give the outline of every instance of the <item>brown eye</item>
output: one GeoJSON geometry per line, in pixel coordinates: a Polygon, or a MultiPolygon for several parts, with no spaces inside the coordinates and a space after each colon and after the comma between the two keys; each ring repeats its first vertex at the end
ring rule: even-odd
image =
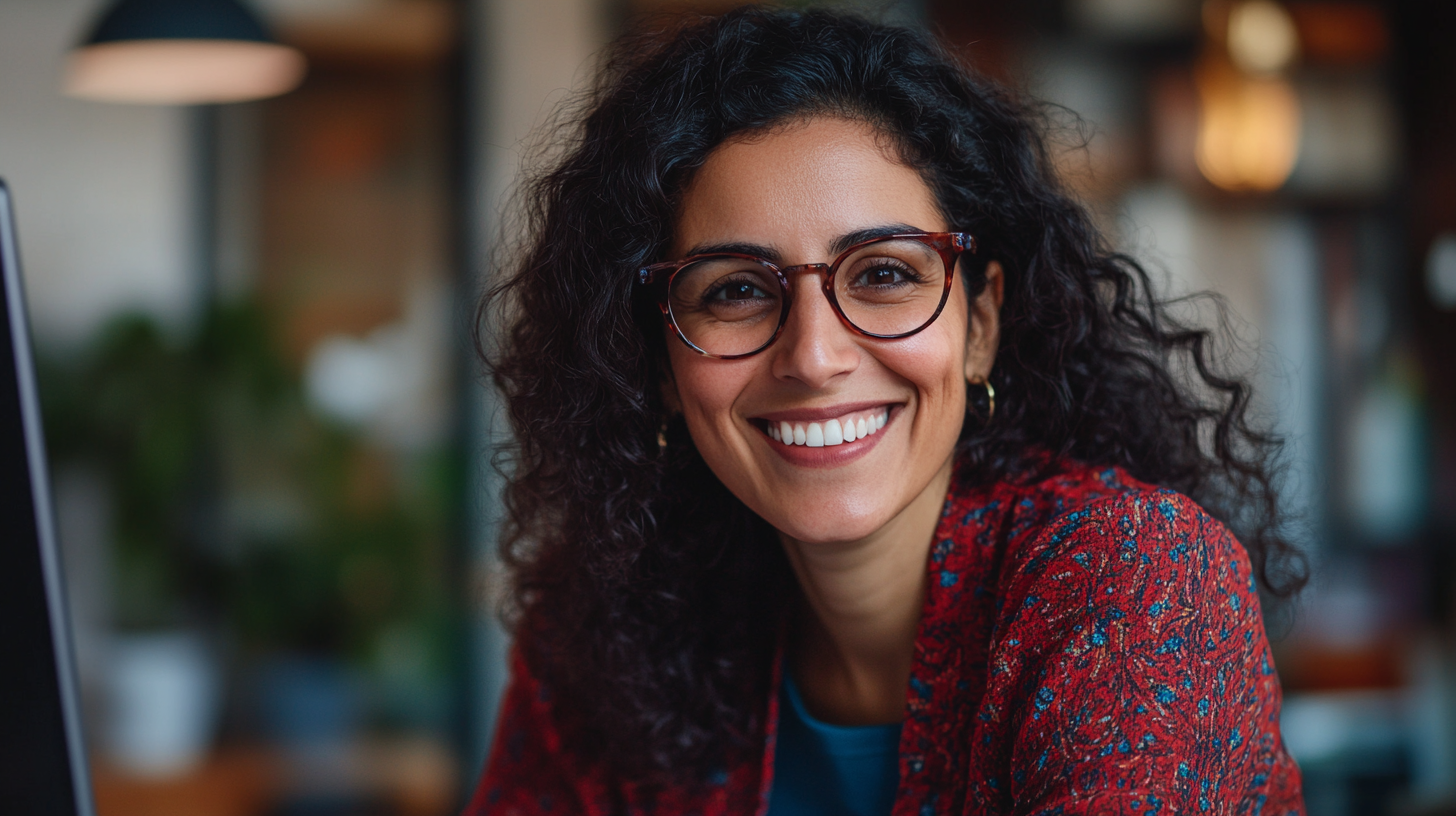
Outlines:
{"type": "Polygon", "coordinates": [[[771,296],[750,281],[732,281],[723,284],[714,291],[709,293],[708,300],[748,300],[766,298],[771,296]]]}
{"type": "Polygon", "coordinates": [[[916,283],[921,277],[911,269],[903,265],[890,263],[883,263],[862,270],[854,276],[850,286],[857,287],[891,287],[916,283]]]}

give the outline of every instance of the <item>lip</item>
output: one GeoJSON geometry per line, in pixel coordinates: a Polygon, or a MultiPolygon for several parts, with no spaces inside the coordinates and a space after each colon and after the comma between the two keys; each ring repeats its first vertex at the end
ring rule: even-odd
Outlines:
{"type": "Polygon", "coordinates": [[[881,400],[838,404],[821,408],[801,408],[755,415],[750,419],[771,422],[801,422],[826,421],[832,419],[840,419],[846,415],[886,406],[892,410],[902,403],[881,400]]]}

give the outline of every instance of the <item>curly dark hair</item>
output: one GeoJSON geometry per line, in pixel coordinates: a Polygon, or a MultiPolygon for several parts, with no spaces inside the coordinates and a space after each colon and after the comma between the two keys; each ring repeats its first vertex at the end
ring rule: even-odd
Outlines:
{"type": "MultiPolygon", "coordinates": [[[[1305,569],[1281,531],[1276,489],[1279,442],[1248,419],[1250,388],[1216,366],[1212,332],[1174,320],[1137,261],[1109,250],[1084,209],[1062,189],[1046,146],[1046,118],[1034,107],[969,72],[923,35],[834,12],[748,8],[619,41],[589,96],[562,158],[523,188],[528,238],[510,273],[482,302],[479,324],[498,323],[483,353],[506,402],[516,437],[508,456],[503,558],[515,575],[506,618],[517,627],[528,665],[548,685],[579,752],[630,780],[698,780],[752,747],[784,603],[797,591],[774,531],[725,488],[696,453],[680,418],[669,425],[665,454],[656,439],[666,412],[659,387],[667,350],[661,315],[634,290],[634,272],[667,252],[683,188],[713,149],[734,135],[813,115],[850,116],[876,125],[932,189],[951,229],[973,233],[1006,273],[1001,340],[991,377],[998,395],[994,422],[967,421],[956,452],[960,477],[980,482],[1019,477],[1036,461],[1066,459],[1123,467],[1134,477],[1186,493],[1241,534],[1265,593],[1286,596],[1302,583],[1305,569]]],[[[973,299],[986,281],[973,269],[964,276],[973,299]]]]}

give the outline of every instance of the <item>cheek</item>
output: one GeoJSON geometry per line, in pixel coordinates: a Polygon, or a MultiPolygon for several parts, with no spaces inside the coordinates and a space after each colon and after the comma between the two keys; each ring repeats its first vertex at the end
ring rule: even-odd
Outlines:
{"type": "Polygon", "coordinates": [[[757,431],[736,422],[734,409],[742,395],[751,388],[756,372],[756,360],[724,361],[701,357],[690,352],[672,357],[681,409],[692,443],[709,468],[729,490],[752,506],[764,479],[761,463],[757,462],[750,437],[757,431]]]}
{"type": "Polygon", "coordinates": [[[945,432],[953,436],[958,435],[966,404],[966,384],[965,380],[967,329],[964,294],[958,291],[937,321],[920,334],[886,345],[877,356],[887,367],[914,385],[921,402],[917,412],[921,421],[946,425],[945,432]]]}
{"type": "Polygon", "coordinates": [[[957,435],[965,409],[966,397],[963,348],[944,342],[937,342],[932,338],[925,338],[926,343],[908,344],[892,356],[882,355],[881,360],[896,374],[913,384],[919,401],[916,407],[917,421],[923,426],[917,430],[934,436],[957,435]]]}
{"type": "Polygon", "coordinates": [[[725,361],[702,357],[685,350],[670,352],[670,357],[680,409],[700,446],[711,444],[711,440],[700,435],[731,422],[731,408],[753,374],[747,361],[725,361]]]}

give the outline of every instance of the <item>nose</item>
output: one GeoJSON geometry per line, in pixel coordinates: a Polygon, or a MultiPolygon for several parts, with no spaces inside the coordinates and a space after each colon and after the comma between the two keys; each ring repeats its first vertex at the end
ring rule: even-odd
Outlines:
{"type": "Polygon", "coordinates": [[[778,379],[795,380],[814,389],[823,388],[836,378],[855,370],[860,360],[860,349],[854,335],[840,320],[823,291],[822,280],[827,268],[820,263],[791,269],[802,274],[789,274],[794,299],[783,332],[767,352],[773,355],[772,372],[778,379]]]}

